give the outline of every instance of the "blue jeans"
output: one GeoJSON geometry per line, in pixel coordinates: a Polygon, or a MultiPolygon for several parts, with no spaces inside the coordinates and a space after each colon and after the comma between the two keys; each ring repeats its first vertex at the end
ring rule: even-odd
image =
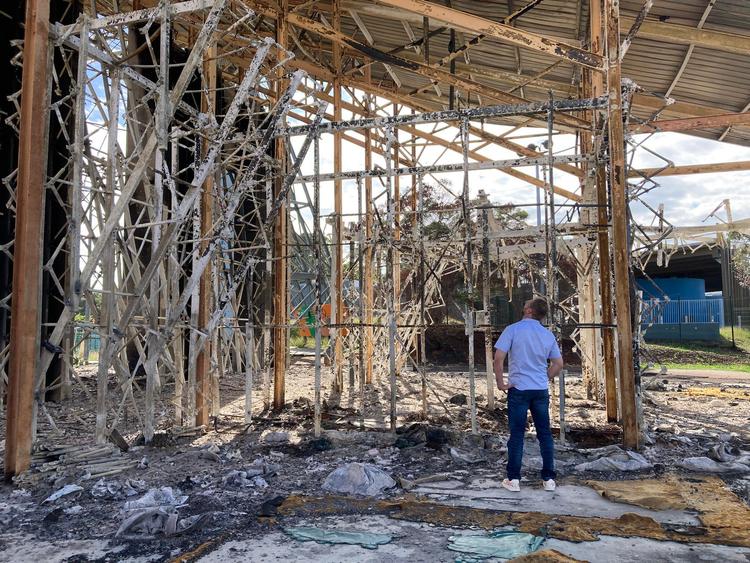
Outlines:
{"type": "Polygon", "coordinates": [[[508,415],[510,434],[508,445],[507,479],[520,479],[521,472],[525,431],[528,411],[530,410],[536,430],[543,462],[541,474],[543,480],[554,479],[556,475],[554,469],[554,444],[550,427],[549,410],[549,394],[547,390],[518,390],[512,387],[508,392],[508,415]]]}

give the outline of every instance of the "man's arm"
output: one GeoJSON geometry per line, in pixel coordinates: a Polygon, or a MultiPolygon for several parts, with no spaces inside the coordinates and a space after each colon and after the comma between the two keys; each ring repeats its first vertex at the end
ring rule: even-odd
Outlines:
{"type": "Polygon", "coordinates": [[[550,363],[547,370],[547,375],[549,380],[552,381],[560,373],[564,366],[562,357],[558,357],[550,359],[550,363]]]}
{"type": "Polygon", "coordinates": [[[506,355],[506,353],[500,349],[496,349],[493,363],[497,386],[499,390],[506,391],[510,388],[510,383],[506,384],[504,381],[504,371],[503,366],[506,355]]]}

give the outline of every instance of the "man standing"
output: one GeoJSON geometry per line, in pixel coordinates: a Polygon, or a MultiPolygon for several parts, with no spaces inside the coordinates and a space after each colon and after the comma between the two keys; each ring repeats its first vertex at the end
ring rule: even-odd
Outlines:
{"type": "Polygon", "coordinates": [[[507,477],[502,484],[504,488],[516,492],[520,491],[520,481],[527,413],[531,412],[539,443],[543,462],[541,474],[545,491],[555,491],[554,444],[550,427],[548,383],[562,370],[563,361],[554,335],[540,323],[548,314],[548,306],[545,299],[535,298],[524,303],[524,316],[522,320],[507,327],[495,345],[494,369],[498,388],[508,394],[508,415],[510,435],[508,446],[507,477]],[[506,354],[510,354],[507,384],[503,377],[503,365],[506,354]]]}

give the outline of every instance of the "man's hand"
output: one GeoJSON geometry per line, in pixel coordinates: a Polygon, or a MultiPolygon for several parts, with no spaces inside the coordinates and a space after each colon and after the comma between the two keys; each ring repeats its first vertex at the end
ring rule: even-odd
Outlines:
{"type": "Polygon", "coordinates": [[[561,358],[550,359],[550,364],[547,371],[547,374],[549,381],[553,382],[555,378],[562,370],[564,366],[563,359],[561,358]]]}
{"type": "Polygon", "coordinates": [[[498,375],[496,375],[496,381],[497,387],[500,391],[504,391],[506,392],[513,386],[508,382],[506,383],[502,374],[498,375]]]}
{"type": "Polygon", "coordinates": [[[504,374],[503,365],[506,353],[499,349],[496,349],[493,365],[495,374],[497,387],[501,391],[506,391],[511,388],[510,383],[506,384],[504,381],[504,374]]]}
{"type": "Polygon", "coordinates": [[[513,387],[510,383],[506,383],[502,381],[497,381],[497,386],[500,391],[504,391],[506,392],[513,387]]]}

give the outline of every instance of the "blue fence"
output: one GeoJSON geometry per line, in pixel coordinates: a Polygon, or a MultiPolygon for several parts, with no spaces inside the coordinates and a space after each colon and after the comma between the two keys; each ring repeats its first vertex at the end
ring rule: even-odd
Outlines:
{"type": "Polygon", "coordinates": [[[710,299],[694,299],[684,300],[680,299],[668,300],[649,299],[644,301],[643,305],[642,324],[646,325],[659,324],[715,323],[724,327],[724,312],[723,299],[718,298],[710,299]]]}
{"type": "Polygon", "coordinates": [[[671,300],[647,299],[642,302],[641,324],[646,341],[720,341],[720,327],[724,326],[724,306],[723,299],[719,297],[702,299],[675,299],[671,300]]]}

